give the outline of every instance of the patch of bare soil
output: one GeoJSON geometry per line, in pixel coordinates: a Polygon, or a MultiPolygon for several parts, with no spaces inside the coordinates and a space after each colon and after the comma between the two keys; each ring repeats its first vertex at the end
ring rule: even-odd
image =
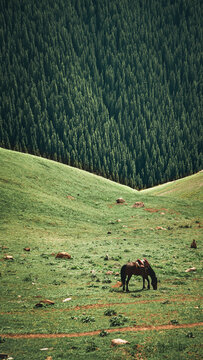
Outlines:
{"type": "Polygon", "coordinates": [[[159,209],[149,208],[147,208],[143,210],[153,213],[159,212],[159,209]]]}
{"type": "MultiPolygon", "coordinates": [[[[199,323],[181,324],[168,324],[155,326],[149,325],[143,326],[127,327],[110,329],[104,330],[109,333],[122,332],[132,332],[145,331],[149,331],[156,330],[154,331],[166,330],[170,330],[184,328],[190,328],[203,326],[203,322],[197,322],[199,323]]],[[[101,331],[102,330],[97,330],[93,331],[76,333],[65,334],[67,333],[49,334],[0,334],[0,336],[5,338],[24,339],[31,339],[52,338],[68,338],[75,337],[90,336],[99,335],[101,331]]]]}
{"type": "Polygon", "coordinates": [[[145,208],[144,210],[151,213],[155,213],[159,212],[161,213],[165,212],[169,213],[168,212],[172,214],[180,214],[180,213],[176,211],[171,209],[172,210],[169,210],[165,208],[158,209],[154,208],[145,208]]]}

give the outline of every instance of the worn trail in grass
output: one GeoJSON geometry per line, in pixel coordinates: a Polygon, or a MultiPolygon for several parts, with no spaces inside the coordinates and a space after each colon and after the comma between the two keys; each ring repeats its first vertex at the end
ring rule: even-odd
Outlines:
{"type": "MultiPolygon", "coordinates": [[[[42,312],[45,313],[51,313],[55,311],[67,312],[74,311],[103,308],[106,308],[115,306],[119,305],[120,307],[128,305],[139,304],[150,304],[154,302],[163,303],[185,302],[198,301],[202,301],[203,297],[197,298],[199,297],[183,297],[179,295],[178,297],[174,298],[167,298],[167,300],[164,298],[153,299],[147,300],[140,300],[128,302],[101,303],[92,304],[67,308],[65,309],[54,309],[53,307],[50,309],[43,309],[42,312]]],[[[0,312],[0,315],[5,315],[20,314],[25,311],[21,310],[23,311],[18,311],[11,312],[13,311],[7,312],[0,312]]],[[[29,311],[31,311],[33,314],[34,310],[33,309],[29,311]]]]}
{"type": "MultiPolygon", "coordinates": [[[[127,327],[106,329],[105,331],[109,333],[133,332],[144,331],[149,331],[154,330],[158,331],[163,330],[184,329],[203,326],[203,322],[197,322],[199,323],[183,324],[178,324],[174,325],[172,324],[168,324],[155,326],[143,325],[145,326],[127,327]]],[[[70,338],[74,337],[91,336],[99,335],[100,334],[102,330],[101,329],[99,330],[92,331],[86,332],[74,333],[66,334],[68,333],[48,334],[0,334],[0,337],[10,338],[17,339],[33,339],[48,338],[46,339],[53,338],[66,338],[64,337],[70,338]]]]}

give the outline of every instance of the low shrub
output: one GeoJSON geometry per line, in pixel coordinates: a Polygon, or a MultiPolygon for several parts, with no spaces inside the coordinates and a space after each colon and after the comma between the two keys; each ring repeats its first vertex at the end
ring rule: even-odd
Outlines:
{"type": "Polygon", "coordinates": [[[119,326],[124,325],[124,322],[125,324],[128,320],[128,318],[123,316],[124,315],[118,314],[120,315],[114,316],[110,319],[110,326],[119,326]]]}
{"type": "Polygon", "coordinates": [[[107,309],[106,311],[105,309],[104,315],[108,316],[117,315],[116,311],[113,309],[107,309]]]}

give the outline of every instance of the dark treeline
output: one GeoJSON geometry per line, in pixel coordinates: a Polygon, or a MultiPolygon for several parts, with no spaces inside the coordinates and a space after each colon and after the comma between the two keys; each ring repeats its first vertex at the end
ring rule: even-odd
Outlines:
{"type": "Polygon", "coordinates": [[[98,174],[124,184],[141,189],[191,174],[202,168],[201,150],[202,146],[202,30],[203,7],[200,0],[17,0],[0,0],[0,52],[1,56],[0,87],[0,146],[49,158],[98,174]]]}

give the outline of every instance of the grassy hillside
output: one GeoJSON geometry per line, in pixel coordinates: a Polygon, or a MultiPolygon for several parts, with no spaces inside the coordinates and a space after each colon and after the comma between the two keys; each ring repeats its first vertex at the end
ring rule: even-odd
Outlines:
{"type": "Polygon", "coordinates": [[[148,189],[142,191],[142,194],[156,195],[161,196],[168,196],[175,197],[181,199],[187,199],[192,201],[199,200],[203,201],[203,193],[202,189],[203,185],[203,171],[201,171],[196,174],[174,181],[148,189]]]}
{"type": "Polygon", "coordinates": [[[23,234],[29,234],[32,238],[32,230],[41,234],[56,234],[61,236],[74,237],[76,233],[83,236],[88,231],[93,235],[105,227],[111,219],[111,212],[110,208],[115,205],[117,198],[123,196],[126,200],[131,202],[136,201],[137,196],[137,192],[127,187],[112,182],[102,178],[80,170],[41,158],[15,152],[7,151],[1,148],[1,204],[3,208],[3,224],[4,230],[10,232],[10,225],[12,222],[12,228],[19,228],[23,234]]]}
{"type": "MultiPolygon", "coordinates": [[[[107,337],[91,336],[83,338],[55,339],[9,339],[7,334],[53,334],[64,333],[68,334],[97,330],[137,326],[157,326],[178,323],[184,325],[201,321],[202,277],[201,257],[202,251],[202,202],[196,198],[193,202],[194,189],[190,184],[190,197],[152,196],[154,190],[139,192],[83,171],[30,155],[0,149],[0,205],[1,209],[0,240],[1,307],[0,320],[0,353],[7,353],[16,360],[31,359],[45,359],[45,354],[40,348],[48,348],[46,355],[56,359],[95,359],[134,359],[138,355],[148,359],[178,358],[190,359],[190,352],[198,358],[201,358],[201,332],[198,326],[191,331],[194,337],[188,338],[191,329],[180,329],[157,332],[155,337],[154,331],[135,333],[129,332],[111,333],[107,337]],[[141,277],[132,278],[129,285],[130,293],[123,293],[121,288],[114,287],[120,279],[120,267],[128,261],[146,257],[158,276],[158,291],[140,291],[142,287],[141,277]],[[119,349],[110,347],[111,339],[118,337],[124,338],[131,343],[126,349],[119,349]],[[71,256],[71,260],[55,259],[57,251],[67,251],[71,256]],[[45,299],[53,300],[54,306],[44,305],[38,308],[34,305],[45,299]],[[107,308],[116,311],[116,319],[105,315],[107,308]],[[144,202],[144,208],[136,208],[132,205],[138,201],[144,202]],[[196,250],[189,248],[194,238],[198,246],[196,250]],[[116,199],[120,197],[125,199],[125,204],[117,204],[116,199]],[[197,267],[195,272],[184,272],[191,267],[197,267]],[[12,255],[14,260],[5,260],[6,255],[12,255]],[[30,252],[25,252],[24,247],[30,247],[30,252]]],[[[185,179],[188,185],[191,179],[185,179]]]]}

